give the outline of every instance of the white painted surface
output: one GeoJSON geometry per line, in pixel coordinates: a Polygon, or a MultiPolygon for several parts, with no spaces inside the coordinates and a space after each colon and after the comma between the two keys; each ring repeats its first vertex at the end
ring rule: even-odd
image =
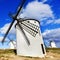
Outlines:
{"type": "Polygon", "coordinates": [[[54,41],[51,42],[51,47],[54,48],[56,48],[56,45],[54,41]]]}
{"type": "Polygon", "coordinates": [[[16,42],[14,41],[10,41],[9,45],[9,49],[16,49],[16,42]]]}
{"type": "MultiPolygon", "coordinates": [[[[17,36],[16,34],[17,38],[17,55],[25,56],[38,57],[44,57],[46,53],[43,41],[41,33],[41,31],[39,31],[37,35],[34,37],[30,34],[24,30],[24,31],[30,42],[30,45],[28,46],[25,40],[24,36],[21,31],[19,27],[17,25],[16,28],[16,32],[17,36]],[[41,46],[42,43],[44,48],[45,54],[43,54],[41,46]]],[[[36,20],[36,23],[34,23],[34,20],[29,20],[30,22],[38,26],[39,26],[39,24],[36,20]]],[[[39,30],[40,30],[40,29],[39,28],[39,30]]]]}

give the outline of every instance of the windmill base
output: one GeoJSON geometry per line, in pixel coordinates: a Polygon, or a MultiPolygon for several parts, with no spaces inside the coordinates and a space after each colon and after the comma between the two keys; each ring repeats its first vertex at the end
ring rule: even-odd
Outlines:
{"type": "Polygon", "coordinates": [[[27,55],[19,54],[17,53],[18,56],[29,57],[38,57],[42,58],[46,56],[47,55],[40,56],[42,55],[37,56],[39,55],[27,55]]]}

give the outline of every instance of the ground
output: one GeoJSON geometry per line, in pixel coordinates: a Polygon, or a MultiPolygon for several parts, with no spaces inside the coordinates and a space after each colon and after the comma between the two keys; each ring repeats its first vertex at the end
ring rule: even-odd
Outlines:
{"type": "Polygon", "coordinates": [[[5,50],[0,50],[0,60],[60,60],[60,49],[58,48],[48,48],[46,49],[47,53],[46,56],[43,58],[34,57],[36,58],[32,57],[17,56],[14,52],[14,50],[7,50],[9,49],[5,50]]]}

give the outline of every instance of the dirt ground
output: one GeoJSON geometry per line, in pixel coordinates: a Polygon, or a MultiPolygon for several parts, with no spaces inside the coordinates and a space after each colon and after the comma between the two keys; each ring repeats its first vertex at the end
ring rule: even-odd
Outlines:
{"type": "Polygon", "coordinates": [[[48,53],[47,53],[46,57],[42,58],[39,58],[35,57],[37,58],[30,57],[26,57],[18,56],[14,54],[3,54],[0,58],[0,60],[60,60],[60,54],[55,53],[55,54],[50,52],[48,53]]]}
{"type": "Polygon", "coordinates": [[[49,50],[44,58],[40,58],[36,57],[35,58],[31,57],[28,57],[18,56],[13,53],[3,53],[5,54],[1,53],[0,56],[0,60],[60,60],[60,53],[55,53],[54,51],[54,53],[50,51],[49,50]]]}

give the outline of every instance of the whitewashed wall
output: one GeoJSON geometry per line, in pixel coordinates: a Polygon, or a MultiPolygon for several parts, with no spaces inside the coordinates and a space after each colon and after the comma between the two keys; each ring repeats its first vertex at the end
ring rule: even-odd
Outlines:
{"type": "MultiPolygon", "coordinates": [[[[41,31],[39,31],[39,33],[35,36],[37,37],[34,37],[30,34],[24,30],[24,31],[26,34],[26,35],[28,38],[30,42],[30,45],[28,46],[22,33],[19,27],[17,25],[16,28],[16,32],[17,36],[16,34],[17,38],[17,55],[25,56],[38,57],[43,57],[47,54],[46,53],[43,41],[41,33],[41,31]],[[42,43],[44,48],[45,54],[43,54],[41,46],[42,43]]],[[[39,26],[39,23],[36,21],[35,25],[39,26]]],[[[29,21],[32,23],[34,23],[34,20],[29,21]]]]}

